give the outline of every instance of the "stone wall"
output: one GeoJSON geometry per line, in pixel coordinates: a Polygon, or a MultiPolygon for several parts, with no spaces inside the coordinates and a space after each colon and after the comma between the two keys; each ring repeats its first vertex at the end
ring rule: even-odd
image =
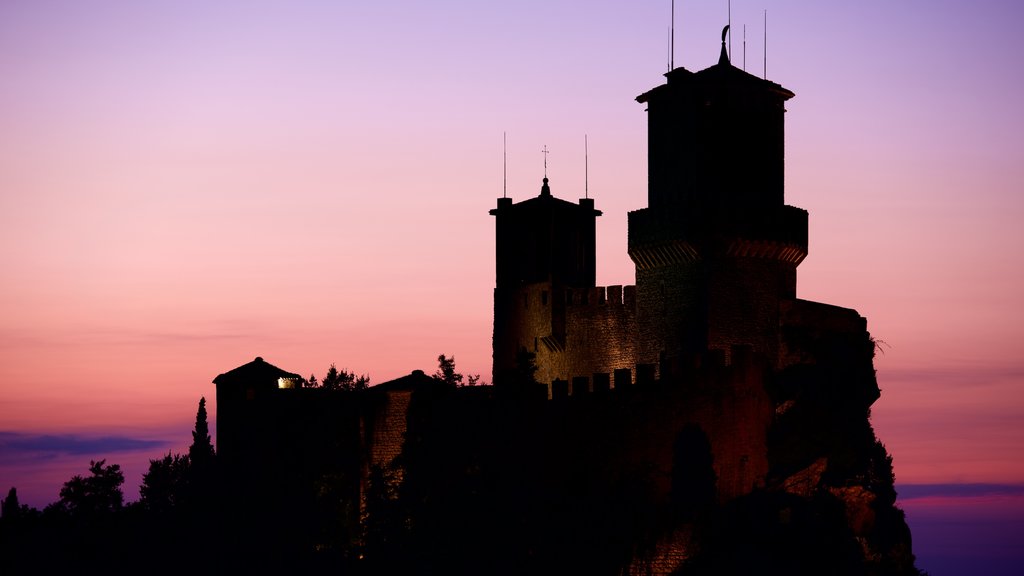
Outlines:
{"type": "Polygon", "coordinates": [[[538,369],[536,381],[550,385],[555,380],[573,381],[578,378],[586,378],[588,390],[594,381],[612,377],[616,369],[633,368],[636,362],[636,292],[634,286],[616,286],[575,289],[553,286],[549,283],[534,283],[507,293],[496,289],[495,354],[495,382],[500,370],[514,368],[516,351],[521,347],[534,354],[538,369]],[[498,321],[499,312],[503,319],[498,321]]]}

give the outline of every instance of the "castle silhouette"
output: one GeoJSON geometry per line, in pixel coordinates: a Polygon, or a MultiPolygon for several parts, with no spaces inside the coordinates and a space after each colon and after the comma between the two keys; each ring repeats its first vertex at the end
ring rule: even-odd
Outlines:
{"type": "Polygon", "coordinates": [[[915,574],[909,531],[895,502],[891,461],[869,424],[869,406],[880,396],[873,367],[874,343],[857,311],[796,298],[796,268],[808,253],[807,212],[784,203],[784,113],[793,92],[731,66],[723,43],[719,63],[696,73],[676,67],[663,84],[637,97],[647,107],[649,142],[648,207],[629,212],[629,255],[636,267],[635,286],[595,286],[595,221],[601,214],[590,197],[571,203],[555,197],[545,176],[539,196],[518,202],[502,196],[494,209],[496,241],[492,386],[454,389],[420,371],[355,393],[303,388],[301,377],[259,359],[217,377],[217,440],[227,503],[248,532],[232,541],[257,555],[270,550],[330,550],[371,572],[498,574],[548,573],[711,574],[785,569],[788,573],[915,574]]]}
{"type": "Polygon", "coordinates": [[[629,255],[636,266],[636,286],[595,287],[595,218],[601,214],[588,197],[574,204],[553,197],[545,177],[540,196],[515,204],[508,198],[499,198],[494,214],[497,228],[497,286],[495,290],[494,381],[514,365],[516,352],[522,347],[537,354],[538,379],[544,383],[567,378],[571,387],[604,387],[615,372],[636,369],[638,376],[677,377],[684,366],[715,349],[729,361],[734,346],[748,347],[779,365],[787,352],[779,334],[808,313],[826,314],[856,331],[865,329],[853,311],[827,309],[796,299],[796,267],[807,254],[807,212],[784,204],[784,104],[794,94],[781,86],[743,72],[729,63],[724,47],[718,64],[695,74],[681,67],[666,74],[668,82],[636,98],[647,105],[649,140],[648,207],[629,213],[629,255]]]}

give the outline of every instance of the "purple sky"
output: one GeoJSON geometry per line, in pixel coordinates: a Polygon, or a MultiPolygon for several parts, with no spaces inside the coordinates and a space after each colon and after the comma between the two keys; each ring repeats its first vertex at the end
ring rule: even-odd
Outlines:
{"type": "MultiPolygon", "coordinates": [[[[626,211],[646,205],[646,117],[633,97],[662,82],[667,56],[669,2],[209,2],[55,1],[0,4],[0,488],[17,485],[23,500],[38,507],[56,499],[60,483],[103,456],[125,465],[130,500],[148,458],[187,446],[199,395],[214,396],[212,378],[259,355],[287,370],[322,375],[331,361],[381,382],[419,368],[432,371],[439,353],[455,354],[460,370],[489,378],[494,198],[502,194],[502,132],[508,132],[508,192],[516,201],[538,194],[545,144],[554,195],[573,200],[583,195],[583,134],[589,135],[589,191],[604,214],[598,225],[598,283],[630,284],[634,274],[626,252],[626,211]]],[[[745,23],[747,71],[762,72],[763,10],[768,9],[768,77],[796,92],[787,113],[787,202],[810,210],[810,254],[799,271],[799,297],[858,309],[884,347],[876,362],[883,394],[874,409],[873,425],[894,456],[898,485],[1024,484],[1024,306],[1024,189],[1024,36],[1018,30],[1024,6],[1014,2],[736,2],[732,5],[732,62],[742,67],[745,23]]],[[[675,63],[696,71],[716,62],[726,2],[681,2],[677,2],[675,63]]],[[[966,509],[923,497],[905,500],[920,550],[939,540],[915,522],[966,509]]],[[[1018,526],[1024,509],[1020,492],[1004,497],[1018,526]]],[[[932,576],[956,573],[926,562],[932,576]]],[[[967,502],[955,491],[942,502],[967,502]]]]}

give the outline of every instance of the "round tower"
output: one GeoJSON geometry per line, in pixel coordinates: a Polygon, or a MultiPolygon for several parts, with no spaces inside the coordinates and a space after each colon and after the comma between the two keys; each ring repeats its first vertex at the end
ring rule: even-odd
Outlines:
{"type": "Polygon", "coordinates": [[[807,212],[784,204],[784,103],[795,94],[779,85],[732,67],[723,46],[718,64],[695,73],[679,67],[666,74],[667,82],[637,97],[637,101],[647,105],[649,138],[648,208],[629,213],[629,254],[636,266],[638,341],[639,361],[660,364],[663,377],[710,350],[721,349],[727,358],[733,345],[747,345],[773,359],[778,350],[779,301],[796,297],[796,267],[807,254],[807,212]]]}

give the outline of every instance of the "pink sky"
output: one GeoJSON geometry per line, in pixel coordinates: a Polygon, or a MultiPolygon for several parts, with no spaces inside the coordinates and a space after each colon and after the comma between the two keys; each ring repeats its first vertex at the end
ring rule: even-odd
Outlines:
{"type": "MultiPolygon", "coordinates": [[[[663,82],[670,2],[453,2],[279,2],[6,2],[0,10],[0,430],[13,439],[0,457],[0,489],[13,484],[34,506],[54,501],[61,480],[84,471],[90,457],[124,462],[133,494],[147,458],[187,445],[199,396],[213,397],[212,378],[259,355],[287,370],[322,375],[331,361],[381,382],[419,368],[432,371],[439,353],[454,354],[461,371],[489,376],[494,223],[487,213],[502,192],[502,132],[508,132],[508,192],[516,201],[538,194],[545,144],[553,193],[571,201],[583,195],[583,134],[589,135],[589,190],[604,214],[598,225],[598,283],[630,284],[634,274],[626,250],[626,211],[646,206],[646,117],[633,97],[663,82]],[[23,454],[10,447],[44,434],[141,439],[136,451],[23,454]]],[[[732,7],[734,65],[742,66],[745,23],[747,71],[762,72],[763,8],[768,10],[768,77],[796,92],[787,113],[787,202],[810,211],[810,255],[799,270],[799,296],[857,309],[886,346],[876,362],[883,395],[873,410],[875,428],[894,456],[899,483],[1024,482],[1024,309],[1017,300],[1024,291],[1024,134],[1021,6],[1012,2],[735,2],[732,7]]],[[[676,63],[696,71],[716,62],[726,2],[677,2],[676,63]]]]}

